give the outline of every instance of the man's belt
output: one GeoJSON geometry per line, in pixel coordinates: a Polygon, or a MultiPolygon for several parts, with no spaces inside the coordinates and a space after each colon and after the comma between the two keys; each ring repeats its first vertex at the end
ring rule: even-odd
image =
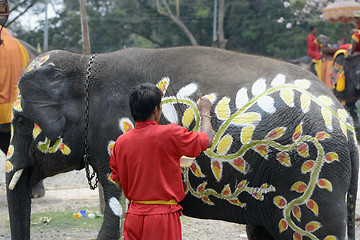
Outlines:
{"type": "Polygon", "coordinates": [[[140,203],[145,204],[157,204],[170,205],[174,205],[178,204],[175,199],[172,199],[168,201],[163,200],[159,200],[147,201],[136,201],[132,200],[132,202],[140,203]]]}

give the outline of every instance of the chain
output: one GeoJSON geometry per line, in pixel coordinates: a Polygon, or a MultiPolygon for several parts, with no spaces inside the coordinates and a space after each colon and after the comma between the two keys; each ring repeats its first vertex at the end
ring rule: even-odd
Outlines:
{"type": "Polygon", "coordinates": [[[88,65],[85,81],[85,104],[84,121],[85,119],[84,126],[84,145],[85,145],[84,149],[84,153],[83,157],[85,165],[86,175],[90,189],[93,190],[97,188],[98,182],[98,178],[95,173],[94,170],[90,176],[89,164],[90,165],[88,160],[89,158],[88,136],[89,116],[89,87],[90,79],[92,64],[96,55],[97,54],[93,54],[90,59],[88,65]],[[93,186],[92,181],[95,177],[95,182],[93,186]]]}

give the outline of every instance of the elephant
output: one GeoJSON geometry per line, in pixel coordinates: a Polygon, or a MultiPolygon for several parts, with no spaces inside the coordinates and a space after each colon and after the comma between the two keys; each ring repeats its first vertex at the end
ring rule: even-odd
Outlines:
{"type": "Polygon", "coordinates": [[[330,82],[333,93],[339,101],[343,102],[343,103],[353,118],[357,132],[358,136],[360,132],[360,126],[359,117],[357,111],[356,103],[360,96],[360,71],[359,73],[360,65],[360,53],[348,56],[347,55],[346,50],[340,49],[336,54],[334,59],[334,63],[330,75],[331,77],[330,82]]]}
{"type": "Polygon", "coordinates": [[[112,148],[117,137],[134,128],[135,123],[130,115],[128,100],[130,88],[145,81],[156,84],[163,93],[161,124],[176,123],[192,131],[199,131],[202,121],[195,103],[200,96],[209,98],[213,105],[210,115],[214,133],[213,145],[194,160],[190,167],[182,167],[183,184],[186,197],[180,204],[185,215],[198,218],[222,220],[246,225],[249,240],[270,239],[278,240],[293,239],[355,239],[355,212],[358,176],[358,149],[351,117],[326,86],[312,74],[295,65],[273,59],[207,47],[177,47],[161,49],[128,48],[109,53],[85,55],[59,50],[50,51],[42,54],[31,63],[21,78],[19,84],[20,92],[13,109],[12,136],[6,162],[7,197],[12,239],[29,239],[31,206],[29,189],[42,179],[67,171],[86,169],[90,187],[95,188],[98,180],[103,187],[105,202],[103,223],[97,239],[118,239],[120,235],[120,219],[123,215],[122,196],[110,177],[109,161],[112,148]]]}

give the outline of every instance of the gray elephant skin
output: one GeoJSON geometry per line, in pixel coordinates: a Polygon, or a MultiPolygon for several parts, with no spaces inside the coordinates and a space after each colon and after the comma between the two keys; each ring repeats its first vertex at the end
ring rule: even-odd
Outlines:
{"type": "Polygon", "coordinates": [[[20,94],[14,106],[13,133],[7,157],[6,168],[7,193],[12,239],[30,239],[31,187],[43,179],[60,173],[85,168],[83,156],[86,148],[89,153],[88,161],[96,173],[103,188],[106,203],[103,224],[97,239],[119,239],[119,220],[122,210],[119,200],[121,195],[110,178],[109,158],[112,146],[118,136],[134,127],[134,122],[129,115],[128,98],[129,90],[138,83],[149,82],[156,84],[163,92],[161,124],[174,122],[194,131],[200,131],[201,119],[196,104],[199,94],[210,99],[214,103],[211,113],[214,132],[214,145],[199,156],[190,167],[181,168],[186,196],[181,203],[185,215],[198,218],[223,220],[247,225],[248,239],[317,239],[326,240],[355,239],[355,213],[358,173],[358,149],[351,117],[326,87],[312,74],[292,64],[266,58],[217,49],[201,47],[181,47],[166,49],[144,49],[130,48],[110,53],[93,56],[76,54],[64,51],[52,51],[42,54],[31,63],[19,82],[20,94]],[[85,145],[85,133],[88,140],[85,145]],[[85,114],[86,105],[89,111],[85,114]]]}

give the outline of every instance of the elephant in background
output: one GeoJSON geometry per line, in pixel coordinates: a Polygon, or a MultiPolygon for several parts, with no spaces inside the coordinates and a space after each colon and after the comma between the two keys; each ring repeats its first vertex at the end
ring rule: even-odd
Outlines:
{"type": "Polygon", "coordinates": [[[360,133],[359,110],[356,105],[360,104],[356,104],[360,97],[360,54],[356,54],[349,56],[345,56],[347,55],[346,50],[339,50],[335,56],[334,63],[330,75],[331,77],[330,82],[332,89],[333,93],[343,104],[353,118],[355,125],[358,138],[360,133]]]}
{"type": "Polygon", "coordinates": [[[191,166],[182,169],[186,197],[181,203],[185,215],[199,218],[223,220],[247,225],[247,232],[250,240],[271,239],[301,239],[305,238],[326,240],[343,239],[355,240],[355,213],[358,173],[358,149],[351,117],[325,86],[311,73],[291,64],[267,58],[206,47],[180,47],[165,49],[146,49],[130,48],[110,53],[88,56],[58,50],[44,53],[31,63],[19,81],[20,93],[14,105],[12,127],[13,132],[6,163],[7,195],[12,239],[30,239],[31,187],[42,179],[64,172],[86,168],[95,171],[104,190],[105,204],[103,224],[97,239],[118,239],[120,235],[119,225],[122,209],[120,202],[121,194],[109,176],[110,172],[109,161],[111,149],[118,136],[135,127],[128,106],[129,89],[140,83],[149,82],[156,84],[164,94],[162,101],[163,111],[160,123],[178,123],[190,130],[200,131],[201,119],[196,104],[199,92],[213,102],[212,125],[215,132],[213,146],[199,156],[191,166]]]}

